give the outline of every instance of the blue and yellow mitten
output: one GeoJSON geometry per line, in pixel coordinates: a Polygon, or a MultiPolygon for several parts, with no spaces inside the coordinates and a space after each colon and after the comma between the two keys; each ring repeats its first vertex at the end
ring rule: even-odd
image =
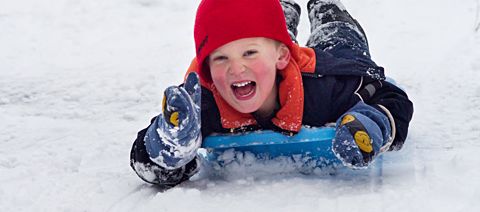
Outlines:
{"type": "Polygon", "coordinates": [[[150,157],[150,159],[162,167],[168,169],[176,169],[183,166],[192,160],[196,156],[196,152],[201,144],[201,118],[200,114],[201,92],[198,75],[192,72],[188,75],[184,84],[180,86],[172,86],[167,88],[164,93],[164,97],[162,105],[162,113],[154,121],[148,129],[144,139],[147,151],[150,157]]]}
{"type": "Polygon", "coordinates": [[[359,102],[347,112],[339,118],[336,124],[336,134],[332,144],[334,153],[343,163],[345,165],[352,168],[365,168],[382,152],[386,150],[385,145],[389,144],[391,140],[391,133],[392,131],[388,117],[375,108],[362,102],[359,102]]]}

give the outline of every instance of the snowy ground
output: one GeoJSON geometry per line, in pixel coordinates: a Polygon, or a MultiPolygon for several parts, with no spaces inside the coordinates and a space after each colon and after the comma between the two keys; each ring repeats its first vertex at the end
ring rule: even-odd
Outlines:
{"type": "MultiPolygon", "coordinates": [[[[166,86],[179,83],[189,62],[194,55],[192,34],[195,10],[199,0],[172,1],[168,0],[51,0],[47,2],[31,0],[0,1],[0,211],[188,211],[462,211],[480,211],[479,152],[480,120],[480,32],[476,32],[480,6],[476,0],[420,0],[344,0],[344,4],[363,26],[367,33],[375,61],[386,68],[387,75],[394,78],[406,88],[415,105],[415,112],[409,137],[403,150],[385,155],[383,174],[379,182],[373,183],[363,175],[346,177],[287,175],[240,177],[225,179],[202,179],[188,182],[176,188],[163,192],[141,181],[129,167],[129,151],[136,132],[147,125],[150,118],[159,112],[162,91],[166,86]]],[[[303,13],[300,29],[300,41],[306,41],[309,26],[306,16],[306,0],[301,0],[303,13]]]]}

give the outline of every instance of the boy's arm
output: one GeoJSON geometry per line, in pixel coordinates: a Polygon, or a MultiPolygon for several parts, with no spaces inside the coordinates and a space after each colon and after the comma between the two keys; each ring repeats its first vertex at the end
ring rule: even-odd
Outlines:
{"type": "Polygon", "coordinates": [[[333,151],[344,164],[351,167],[356,168],[366,167],[381,153],[388,150],[397,150],[401,148],[406,138],[408,131],[408,126],[413,114],[413,104],[408,98],[405,92],[396,86],[386,81],[371,80],[367,82],[362,77],[360,85],[354,93],[360,100],[354,106],[350,108],[338,118],[336,125],[336,134],[333,143],[333,151]]]}
{"type": "Polygon", "coordinates": [[[194,73],[188,75],[185,84],[178,86],[172,86],[166,89],[162,106],[164,112],[153,119],[149,127],[139,132],[131,150],[131,166],[140,178],[150,183],[158,184],[164,186],[173,186],[187,179],[197,171],[198,167],[198,160],[196,159],[196,151],[200,146],[202,138],[200,130],[201,120],[200,113],[201,89],[198,80],[198,76],[194,73]]]}
{"type": "MultiPolygon", "coordinates": [[[[139,177],[145,181],[149,183],[155,184],[167,188],[175,186],[188,179],[195,174],[198,170],[200,162],[197,158],[186,164],[186,165],[179,168],[170,170],[163,168],[151,160],[150,156],[147,152],[144,139],[147,131],[148,127],[138,132],[137,137],[132,147],[130,155],[130,165],[139,177]]],[[[152,123],[156,119],[152,119],[152,123]]]]}
{"type": "Polygon", "coordinates": [[[392,131],[392,143],[389,150],[399,150],[403,145],[408,133],[409,124],[413,114],[413,104],[409,99],[406,93],[401,89],[392,83],[385,81],[374,81],[370,82],[364,83],[363,88],[358,91],[356,95],[360,96],[365,103],[375,108],[386,116],[388,117],[392,131]]]}

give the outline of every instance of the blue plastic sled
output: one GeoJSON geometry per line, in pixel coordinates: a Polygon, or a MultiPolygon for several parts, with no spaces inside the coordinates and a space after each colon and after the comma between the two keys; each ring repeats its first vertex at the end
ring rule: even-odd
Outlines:
{"type": "Polygon", "coordinates": [[[282,156],[300,156],[314,160],[319,161],[317,166],[322,167],[337,164],[341,164],[341,161],[337,159],[332,150],[332,140],[335,134],[335,129],[331,127],[311,128],[303,127],[298,134],[292,136],[288,136],[272,131],[262,131],[250,132],[234,135],[215,135],[206,137],[203,142],[202,147],[207,150],[207,158],[214,161],[226,151],[232,149],[239,152],[249,152],[254,154],[257,158],[270,159],[282,156]]]}

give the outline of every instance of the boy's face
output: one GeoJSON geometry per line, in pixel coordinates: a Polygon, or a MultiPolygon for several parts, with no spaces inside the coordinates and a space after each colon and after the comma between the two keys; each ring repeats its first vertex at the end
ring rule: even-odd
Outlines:
{"type": "Polygon", "coordinates": [[[290,56],[288,48],[284,45],[270,39],[257,37],[259,38],[246,38],[233,41],[218,48],[209,55],[208,61],[213,82],[222,97],[236,110],[243,113],[251,113],[259,110],[263,111],[274,110],[271,99],[276,100],[277,93],[275,83],[277,69],[284,69],[288,64],[290,56]]]}

